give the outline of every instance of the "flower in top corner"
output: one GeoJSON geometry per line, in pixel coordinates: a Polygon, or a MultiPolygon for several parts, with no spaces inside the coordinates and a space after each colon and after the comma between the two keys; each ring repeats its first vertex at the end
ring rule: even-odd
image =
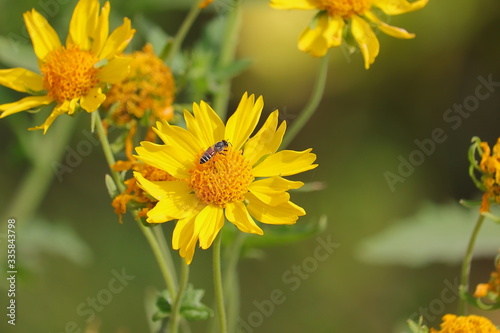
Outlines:
{"type": "Polygon", "coordinates": [[[32,95],[15,102],[0,105],[1,118],[5,117],[18,112],[34,109],[46,105],[54,103],[54,108],[43,124],[30,129],[43,129],[44,134],[56,118],[63,113],[73,114],[77,108],[81,108],[90,113],[97,110],[107,96],[102,92],[107,84],[113,84],[124,78],[127,73],[130,59],[118,56],[126,47],[132,38],[135,32],[129,19],[125,17],[122,25],[109,34],[109,21],[110,5],[108,1],[101,9],[98,0],[79,0],[73,12],[65,45],[62,44],[57,34],[44,17],[34,9],[23,14],[24,20],[33,45],[34,51],[38,59],[40,74],[23,68],[0,69],[0,84],[12,89],[32,95]]]}
{"type": "Polygon", "coordinates": [[[171,175],[176,180],[168,181],[150,181],[138,172],[134,174],[140,186],[150,195],[158,201],[154,208],[147,212],[147,223],[161,223],[172,220],[177,220],[173,234],[172,245],[189,264],[192,260],[197,242],[202,249],[208,249],[223,226],[226,219],[243,232],[262,235],[263,231],[253,220],[268,224],[284,225],[295,223],[299,216],[305,215],[304,209],[290,201],[288,190],[300,188],[304,183],[297,181],[290,181],[283,177],[313,169],[318,166],[314,162],[317,156],[308,149],[303,151],[279,150],[286,127],[285,121],[278,125],[278,110],[272,112],[257,133],[250,138],[261,116],[264,100],[245,93],[234,113],[225,124],[207,103],[193,104],[193,114],[185,109],[184,118],[187,129],[171,125],[166,121],[158,122],[155,131],[164,143],[141,142],[141,147],[136,148],[138,159],[171,175]]]}
{"type": "Polygon", "coordinates": [[[418,0],[414,1],[402,0],[271,0],[270,5],[277,9],[291,9],[314,10],[318,12],[311,24],[303,31],[299,38],[298,46],[301,51],[306,52],[315,57],[323,57],[329,48],[340,46],[346,36],[354,39],[364,58],[364,64],[367,70],[374,61],[379,52],[380,45],[372,26],[390,36],[405,39],[410,39],[416,36],[403,29],[389,25],[380,19],[380,13],[389,16],[402,14],[423,8],[429,0],[418,0]]]}

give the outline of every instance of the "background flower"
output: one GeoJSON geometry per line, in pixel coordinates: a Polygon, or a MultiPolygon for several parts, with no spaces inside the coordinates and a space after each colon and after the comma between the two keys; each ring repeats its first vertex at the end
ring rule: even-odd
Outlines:
{"type": "Polygon", "coordinates": [[[320,10],[315,18],[300,36],[298,46],[300,50],[309,53],[313,56],[318,57],[324,56],[329,48],[338,46],[342,44],[346,30],[352,35],[363,55],[366,69],[373,63],[379,52],[379,41],[370,25],[375,25],[379,30],[393,37],[407,39],[412,38],[416,35],[409,33],[403,29],[391,26],[383,22],[377,15],[375,9],[379,9],[388,16],[402,14],[422,8],[427,4],[428,0],[419,0],[412,2],[401,0],[390,1],[386,0],[271,0],[271,6],[277,9],[287,9],[320,10]]]}
{"type": "Polygon", "coordinates": [[[32,128],[43,129],[45,133],[55,119],[63,113],[73,114],[78,106],[88,112],[93,112],[99,107],[106,97],[102,90],[106,84],[119,82],[126,74],[130,59],[117,57],[126,47],[135,33],[128,18],[124,18],[124,23],[109,35],[109,24],[108,20],[110,9],[109,1],[99,11],[99,2],[95,0],[80,0],[75,7],[71,20],[66,45],[63,46],[57,34],[44,17],[34,9],[24,14],[25,24],[32,41],[34,50],[39,62],[41,74],[36,73],[23,68],[17,68],[0,70],[0,84],[15,90],[33,95],[14,102],[0,105],[1,118],[15,113],[32,109],[55,102],[56,104],[52,112],[43,125],[32,128]]]}

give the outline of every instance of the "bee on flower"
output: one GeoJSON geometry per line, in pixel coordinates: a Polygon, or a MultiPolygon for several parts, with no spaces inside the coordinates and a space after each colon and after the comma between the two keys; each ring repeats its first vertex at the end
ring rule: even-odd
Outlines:
{"type": "Polygon", "coordinates": [[[305,215],[304,209],[290,201],[288,190],[303,187],[303,182],[287,180],[283,177],[314,169],[316,156],[308,149],[300,152],[289,150],[278,151],[286,128],[285,121],[278,126],[278,110],[272,112],[258,132],[250,138],[260,118],[263,107],[263,99],[245,93],[234,113],[225,124],[207,103],[193,104],[193,113],[183,112],[187,129],[171,125],[167,122],[158,122],[155,131],[165,144],[161,145],[145,141],[136,150],[138,159],[171,175],[177,180],[150,181],[139,172],[134,173],[138,183],[149,195],[158,200],[156,206],[147,212],[147,223],[161,223],[177,219],[171,244],[189,264],[192,260],[197,242],[203,250],[209,248],[223,226],[226,219],[243,232],[262,235],[263,231],[255,222],[280,225],[294,224],[300,216],[305,215]],[[209,148],[223,153],[209,153],[209,163],[202,163],[209,148]]]}

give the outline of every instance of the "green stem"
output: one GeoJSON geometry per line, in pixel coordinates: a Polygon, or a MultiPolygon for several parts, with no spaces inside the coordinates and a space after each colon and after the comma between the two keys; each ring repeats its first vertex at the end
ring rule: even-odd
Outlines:
{"type": "MultiPolygon", "coordinates": [[[[216,67],[223,68],[230,65],[234,61],[238,38],[241,18],[241,8],[239,0],[233,0],[233,4],[230,8],[227,14],[224,35],[222,39],[223,43],[221,47],[220,57],[216,67]]],[[[231,84],[231,80],[228,79],[221,83],[217,92],[214,97],[214,101],[213,103],[214,109],[222,119],[225,119],[226,117],[230,94],[231,84]]]]}
{"type": "Polygon", "coordinates": [[[116,162],[110,146],[108,138],[104,129],[100,115],[98,110],[92,113],[92,120],[95,125],[96,131],[99,139],[107,162],[114,181],[120,193],[121,193],[125,190],[125,186],[118,173],[112,167],[116,162]]]}
{"type": "MultiPolygon", "coordinates": [[[[461,273],[461,279],[460,283],[459,290],[463,292],[467,292],[469,283],[469,278],[470,270],[472,259],[474,245],[482,225],[485,217],[482,215],[480,215],[477,220],[469,241],[465,256],[462,264],[461,273]]],[[[466,311],[466,300],[462,297],[459,303],[459,315],[465,315],[466,311]]]]}
{"type": "Polygon", "coordinates": [[[194,3],[183,22],[178,31],[172,43],[167,45],[161,53],[160,58],[165,59],[165,63],[169,66],[171,66],[175,56],[180,48],[188,32],[199,14],[201,9],[200,5],[204,0],[199,0],[194,3]]]}
{"type": "Polygon", "coordinates": [[[237,328],[240,308],[239,295],[238,271],[237,268],[241,252],[241,249],[247,234],[246,233],[237,231],[234,241],[225,253],[225,261],[226,265],[223,274],[225,285],[225,293],[228,312],[228,327],[230,332],[236,332],[237,328]]]}
{"type": "Polygon", "coordinates": [[[213,254],[213,269],[214,289],[217,307],[217,315],[219,326],[218,333],[227,333],[227,325],[224,301],[222,281],[221,274],[221,233],[219,233],[216,238],[214,243],[213,254]]]}
{"type": "MultiPolygon", "coordinates": [[[[170,271],[175,272],[175,266],[172,257],[170,247],[167,246],[167,242],[164,235],[162,224],[158,224],[153,227],[152,228],[160,247],[161,253],[163,253],[163,256],[165,263],[170,271]]],[[[172,277],[173,290],[177,290],[178,282],[175,273],[172,277]]]]}
{"type": "Polygon", "coordinates": [[[150,227],[146,227],[142,222],[141,219],[137,219],[137,223],[147,240],[152,250],[165,282],[167,288],[172,298],[175,299],[176,295],[176,286],[174,276],[175,271],[172,267],[168,267],[161,248],[157,239],[154,235],[150,227]]]}
{"type": "MultiPolygon", "coordinates": [[[[176,283],[174,278],[175,268],[171,260],[171,257],[169,261],[164,253],[169,253],[171,252],[162,250],[167,248],[163,241],[161,245],[160,244],[159,239],[164,241],[164,238],[156,238],[151,228],[147,227],[142,223],[141,219],[137,219],[138,225],[149,243],[164,279],[167,288],[173,298],[175,297],[176,287],[176,283]]],[[[102,146],[104,154],[114,181],[121,194],[125,190],[125,186],[119,175],[112,167],[116,162],[110,146],[108,138],[105,131],[98,111],[92,113],[92,120],[95,125],[97,134],[102,146]]],[[[135,212],[133,217],[137,217],[137,212],[135,212]]]]}
{"type": "Polygon", "coordinates": [[[328,52],[322,59],[319,67],[319,71],[317,75],[312,94],[308,102],[304,108],[300,113],[296,119],[292,122],[283,140],[281,147],[286,148],[290,143],[305,125],[317,109],[323,95],[326,82],[328,67],[328,52]]]}
{"type": "Polygon", "coordinates": [[[169,333],[177,333],[181,316],[180,315],[180,311],[185,291],[187,288],[189,277],[189,265],[187,265],[184,259],[181,259],[181,272],[180,283],[178,291],[172,305],[170,321],[170,328],[169,333]]]}

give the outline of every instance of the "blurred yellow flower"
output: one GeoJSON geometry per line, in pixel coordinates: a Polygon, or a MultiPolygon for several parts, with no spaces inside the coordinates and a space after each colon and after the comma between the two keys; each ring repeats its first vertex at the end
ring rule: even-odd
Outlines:
{"type": "Polygon", "coordinates": [[[440,330],[438,330],[431,328],[430,333],[492,333],[496,333],[500,332],[490,320],[484,317],[475,315],[463,316],[458,316],[451,314],[447,314],[443,316],[440,330]]]}
{"type": "Polygon", "coordinates": [[[377,16],[377,10],[381,10],[385,14],[389,16],[402,14],[423,8],[429,0],[418,0],[411,2],[404,0],[271,0],[271,6],[277,9],[288,9],[319,10],[314,20],[302,33],[299,38],[298,46],[301,51],[309,53],[313,56],[318,57],[324,56],[329,48],[341,45],[346,31],[351,33],[363,56],[366,70],[373,63],[379,52],[379,42],[371,26],[373,25],[386,34],[398,38],[407,39],[414,38],[415,35],[403,29],[388,25],[377,16]]]}
{"type": "Polygon", "coordinates": [[[132,60],[130,64],[130,71],[126,78],[112,86],[112,87],[106,95],[106,99],[103,103],[103,107],[108,108],[111,113],[110,117],[113,122],[119,125],[124,125],[135,119],[140,119],[149,111],[149,119],[153,124],[155,120],[171,120],[174,114],[172,104],[174,99],[175,85],[174,79],[171,71],[158,56],[156,56],[151,45],[146,43],[142,51],[133,52],[130,56],[132,60]]]}
{"type": "Polygon", "coordinates": [[[481,142],[480,147],[483,153],[481,159],[479,166],[483,172],[482,181],[486,190],[483,196],[482,204],[480,210],[482,212],[488,212],[490,201],[496,202],[500,204],[500,137],[491,152],[491,150],[487,142],[481,142]]]}
{"type": "Polygon", "coordinates": [[[34,95],[15,102],[0,105],[1,118],[19,112],[35,108],[55,102],[55,107],[45,123],[32,129],[43,129],[45,133],[55,119],[60,115],[65,113],[72,114],[78,106],[90,113],[97,110],[106,97],[102,90],[104,85],[118,82],[125,77],[131,59],[115,56],[124,50],[135,33],[128,18],[124,18],[124,23],[109,35],[109,24],[108,20],[110,9],[109,1],[99,10],[99,0],[80,0],[74,9],[65,46],[63,46],[57,34],[44,17],[34,9],[23,14],[24,20],[38,60],[41,74],[36,73],[23,68],[4,69],[0,71],[0,84],[17,91],[34,95]]]}
{"type": "Polygon", "coordinates": [[[301,152],[286,150],[276,152],[280,146],[286,127],[283,121],[278,127],[278,110],[272,112],[262,127],[253,137],[249,138],[259,121],[263,106],[262,96],[256,100],[254,95],[249,96],[245,92],[236,110],[225,125],[212,108],[203,101],[199,104],[193,103],[193,114],[187,111],[183,112],[187,129],[170,125],[166,122],[158,122],[155,131],[165,144],[160,145],[149,142],[142,142],[140,147],[136,148],[139,159],[172,175],[177,181],[149,181],[138,172],[133,173],[144,190],[159,201],[147,214],[149,223],[160,223],[172,220],[178,220],[173,234],[172,245],[189,264],[192,260],[197,241],[202,249],[208,249],[224,224],[224,217],[245,233],[263,234],[262,230],[253,220],[269,224],[294,224],[299,216],[305,215],[304,209],[291,202],[288,190],[301,187],[303,183],[299,181],[289,181],[282,177],[303,172],[314,168],[318,165],[313,163],[317,157],[308,149],[301,152]]]}
{"type": "Polygon", "coordinates": [[[498,303],[500,294],[500,261],[497,257],[497,262],[496,271],[492,272],[490,276],[490,279],[488,283],[482,283],[477,285],[474,295],[474,297],[479,298],[487,297],[494,301],[498,303]]]}

